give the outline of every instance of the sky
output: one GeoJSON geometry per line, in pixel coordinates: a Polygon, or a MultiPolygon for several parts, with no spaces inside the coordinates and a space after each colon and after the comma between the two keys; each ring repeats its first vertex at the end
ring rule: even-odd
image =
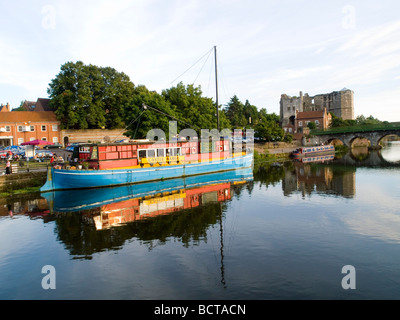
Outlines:
{"type": "Polygon", "coordinates": [[[103,67],[111,67],[128,75],[135,85],[144,85],[150,90],[161,92],[181,82],[201,87],[203,95],[215,99],[215,84],[213,46],[217,47],[218,83],[219,103],[225,106],[235,94],[243,103],[247,100],[259,109],[266,108],[267,112],[279,114],[280,95],[298,96],[300,91],[311,96],[349,88],[354,91],[355,116],[372,116],[384,121],[400,121],[400,4],[398,0],[363,1],[319,0],[132,0],[93,1],[59,0],[20,0],[16,1],[0,0],[0,13],[2,25],[0,32],[0,103],[18,107],[22,101],[48,97],[47,88],[65,62],[78,61],[103,67]]]}

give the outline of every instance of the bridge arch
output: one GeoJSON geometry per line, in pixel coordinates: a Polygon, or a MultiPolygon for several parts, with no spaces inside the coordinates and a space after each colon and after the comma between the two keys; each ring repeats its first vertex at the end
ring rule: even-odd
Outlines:
{"type": "Polygon", "coordinates": [[[341,139],[334,137],[330,137],[324,141],[322,142],[326,145],[330,144],[335,145],[344,145],[344,141],[341,140],[341,139]]]}
{"type": "Polygon", "coordinates": [[[373,145],[373,141],[371,141],[370,137],[367,136],[369,135],[355,134],[353,137],[348,140],[348,145],[351,149],[352,148],[355,141],[360,140],[364,140],[364,139],[369,142],[368,143],[366,147],[372,146],[373,145]]]}
{"type": "Polygon", "coordinates": [[[383,135],[379,138],[378,139],[377,144],[380,144],[384,138],[385,139],[387,137],[394,136],[398,136],[396,137],[400,138],[400,133],[388,133],[383,135]]]}

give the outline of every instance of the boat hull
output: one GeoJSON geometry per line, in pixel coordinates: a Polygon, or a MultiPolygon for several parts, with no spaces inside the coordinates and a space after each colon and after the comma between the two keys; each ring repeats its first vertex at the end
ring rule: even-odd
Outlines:
{"type": "Polygon", "coordinates": [[[317,146],[315,147],[304,147],[299,149],[292,153],[293,158],[294,157],[306,157],[319,156],[331,154],[334,154],[335,152],[334,146],[317,146]]]}
{"type": "Polygon", "coordinates": [[[56,190],[96,188],[106,187],[130,184],[189,176],[215,172],[234,170],[244,168],[251,167],[253,163],[253,154],[244,155],[232,158],[203,162],[178,165],[129,169],[91,170],[70,170],[49,168],[46,182],[39,191],[44,192],[56,190]]]}
{"type": "Polygon", "coordinates": [[[99,188],[80,190],[64,190],[48,192],[43,193],[43,197],[46,199],[52,212],[73,212],[91,209],[99,207],[116,202],[120,202],[135,198],[142,198],[167,193],[171,193],[186,189],[199,188],[213,184],[219,184],[223,182],[228,182],[233,183],[253,180],[253,173],[251,168],[246,168],[234,170],[224,172],[177,178],[160,181],[147,182],[107,188],[99,188]]]}

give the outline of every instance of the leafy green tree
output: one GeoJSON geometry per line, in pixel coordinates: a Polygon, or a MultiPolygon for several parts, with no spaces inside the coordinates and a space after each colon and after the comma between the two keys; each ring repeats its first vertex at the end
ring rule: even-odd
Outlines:
{"type": "Polygon", "coordinates": [[[163,96],[154,91],[149,91],[143,84],[134,89],[133,96],[130,104],[126,105],[123,112],[126,114],[126,121],[127,123],[125,135],[131,138],[145,138],[149,130],[154,129],[162,129],[166,135],[167,140],[168,139],[169,127],[169,121],[174,119],[170,117],[175,117],[177,116],[174,108],[163,96]]]}
{"type": "MultiPolygon", "coordinates": [[[[189,127],[199,132],[200,129],[209,129],[209,130],[217,128],[216,107],[211,98],[203,97],[202,94],[201,87],[195,87],[191,84],[186,86],[181,82],[177,86],[162,91],[162,95],[168,103],[169,102],[175,111],[176,116],[181,122],[178,121],[178,130],[189,128],[189,127]]],[[[230,124],[222,112],[219,112],[220,116],[220,129],[229,128],[230,124]]]]}
{"type": "Polygon", "coordinates": [[[92,65],[85,65],[82,61],[75,62],[68,62],[61,66],[60,73],[51,81],[47,90],[50,98],[50,106],[54,111],[61,124],[62,129],[84,129],[107,128],[118,128],[124,126],[124,116],[122,112],[125,105],[129,104],[132,97],[134,86],[127,75],[118,72],[114,69],[109,67],[103,68],[92,65]]]}
{"type": "Polygon", "coordinates": [[[231,99],[226,108],[225,111],[226,118],[229,120],[233,128],[236,129],[243,128],[247,123],[246,119],[244,115],[244,106],[243,104],[235,94],[231,99]]]}
{"type": "Polygon", "coordinates": [[[316,126],[315,122],[311,121],[307,124],[307,127],[312,130],[315,129],[316,129],[317,126],[316,126]]]}
{"type": "Polygon", "coordinates": [[[258,113],[259,113],[257,107],[253,105],[252,106],[248,100],[247,99],[243,107],[243,114],[246,122],[245,126],[252,127],[257,123],[258,113]]]}

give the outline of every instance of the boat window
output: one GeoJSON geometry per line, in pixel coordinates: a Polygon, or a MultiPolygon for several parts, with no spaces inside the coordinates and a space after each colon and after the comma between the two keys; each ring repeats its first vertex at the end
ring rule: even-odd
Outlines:
{"type": "Polygon", "coordinates": [[[160,157],[164,157],[165,155],[165,149],[157,149],[157,156],[160,157]]]}
{"type": "Polygon", "coordinates": [[[147,149],[147,157],[155,157],[155,152],[157,151],[153,149],[149,149],[148,151],[147,149]]]}
{"type": "Polygon", "coordinates": [[[146,158],[146,150],[139,150],[139,159],[144,158],[146,158]]]}
{"type": "Polygon", "coordinates": [[[168,149],[169,155],[170,156],[177,156],[181,155],[181,148],[170,148],[168,149]]]}

